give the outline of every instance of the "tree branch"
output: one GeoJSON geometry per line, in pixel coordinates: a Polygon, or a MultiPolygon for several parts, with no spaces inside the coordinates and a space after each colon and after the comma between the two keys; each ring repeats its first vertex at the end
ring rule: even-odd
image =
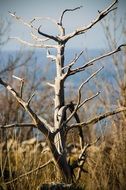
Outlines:
{"type": "Polygon", "coordinates": [[[50,21],[54,24],[58,26],[56,27],[59,27],[57,21],[56,20],[51,18],[52,17],[34,17],[32,22],[36,21],[37,20],[46,20],[50,21]]]}
{"type": "Polygon", "coordinates": [[[16,91],[8,84],[0,78],[0,84],[6,88],[14,97],[21,105],[28,113],[32,119],[37,128],[46,136],[48,136],[50,133],[50,129],[51,127],[48,123],[49,128],[46,127],[47,121],[42,118],[41,117],[41,121],[39,118],[36,114],[36,112],[35,114],[31,108],[30,109],[29,103],[24,101],[16,91]]]}
{"type": "Polygon", "coordinates": [[[86,144],[81,151],[80,155],[79,155],[77,160],[75,160],[73,164],[70,166],[74,174],[74,169],[77,169],[78,167],[78,174],[77,172],[76,182],[78,182],[81,176],[82,171],[83,172],[87,172],[86,173],[88,172],[84,169],[83,170],[83,166],[86,160],[87,156],[87,149],[91,146],[97,143],[100,138],[101,137],[97,138],[93,143],[86,144]]]}
{"type": "Polygon", "coordinates": [[[60,34],[62,37],[65,33],[65,30],[56,20],[49,17],[34,17],[33,21],[32,22],[36,21],[37,20],[49,20],[50,21],[57,26],[60,32],[60,34]]]}
{"type": "Polygon", "coordinates": [[[14,124],[10,124],[2,126],[0,126],[0,129],[3,129],[17,127],[32,127],[36,128],[36,125],[32,123],[16,123],[14,124]]]}
{"type": "Polygon", "coordinates": [[[30,33],[33,40],[40,42],[45,42],[49,40],[49,38],[43,38],[45,39],[40,38],[37,36],[32,32],[30,33]]]}
{"type": "Polygon", "coordinates": [[[51,87],[54,88],[55,88],[55,85],[49,82],[46,83],[46,84],[51,87]]]}
{"type": "Polygon", "coordinates": [[[77,56],[76,54],[74,58],[74,59],[67,65],[63,67],[62,66],[62,70],[66,70],[64,69],[71,67],[75,64],[75,60],[77,56]]]}
{"type": "Polygon", "coordinates": [[[78,160],[77,161],[77,165],[79,168],[78,169],[78,173],[76,178],[76,182],[78,182],[81,176],[82,171],[83,172],[88,172],[84,170],[83,167],[84,164],[87,156],[86,153],[87,149],[91,146],[97,143],[100,139],[100,137],[98,138],[92,143],[90,143],[84,146],[83,150],[82,150],[80,155],[79,156],[78,160]]]}
{"type": "Polygon", "coordinates": [[[41,31],[40,32],[41,25],[38,29],[38,33],[43,36],[48,38],[57,42],[58,42],[61,40],[57,37],[55,37],[52,35],[47,34],[41,31]]]}
{"type": "Polygon", "coordinates": [[[82,101],[78,107],[78,109],[84,105],[84,104],[98,96],[100,93],[100,92],[95,93],[97,94],[90,96],[92,97],[87,98],[83,101],[82,101]]]}
{"type": "Polygon", "coordinates": [[[99,15],[89,24],[85,27],[78,28],[73,32],[69,34],[64,37],[64,41],[67,41],[77,35],[83,34],[84,33],[90,29],[91,28],[102,19],[110,12],[116,9],[117,8],[112,9],[114,5],[119,1],[117,0],[115,0],[113,3],[104,10],[102,11],[98,11],[99,13],[99,15]]]}
{"type": "MultiPolygon", "coordinates": [[[[81,151],[83,149],[84,145],[84,137],[82,127],[78,127],[79,137],[80,141],[80,145],[81,151]]],[[[74,109],[75,106],[71,100],[69,107],[70,112],[73,113],[73,112],[75,108],[74,109]]],[[[80,123],[80,119],[77,113],[78,112],[75,112],[74,117],[77,123],[80,123]]]]}
{"type": "Polygon", "coordinates": [[[62,27],[62,23],[64,15],[66,12],[74,11],[79,9],[83,7],[84,6],[80,6],[72,9],[66,9],[62,12],[59,23],[62,27]]]}
{"type": "MultiPolygon", "coordinates": [[[[39,31],[37,30],[39,29],[33,26],[33,22],[35,22],[37,20],[49,20],[50,21],[57,26],[60,32],[60,34],[62,37],[65,33],[65,29],[55,20],[49,17],[34,17],[31,21],[27,22],[22,19],[24,18],[22,18],[18,16],[17,16],[15,12],[13,13],[9,11],[9,14],[17,20],[21,22],[21,23],[29,28],[36,30],[34,31],[39,31]]],[[[42,41],[43,42],[48,40],[50,38],[44,39],[40,39],[36,36],[32,34],[34,33],[31,33],[32,37],[36,39],[38,40],[36,41],[42,41]]]]}
{"type": "Polygon", "coordinates": [[[14,75],[12,75],[12,77],[20,81],[21,85],[20,86],[20,96],[22,99],[23,92],[24,82],[24,78],[21,78],[14,75]]]}
{"type": "Polygon", "coordinates": [[[17,37],[10,37],[10,39],[14,39],[21,43],[22,44],[32,47],[41,48],[57,48],[57,46],[55,45],[39,44],[33,44],[24,40],[21,39],[17,37]]]}
{"type": "Polygon", "coordinates": [[[97,143],[100,139],[100,137],[98,137],[94,142],[86,144],[81,152],[79,156],[78,161],[79,162],[83,160],[86,152],[89,147],[97,143]]]}
{"type": "Polygon", "coordinates": [[[68,131],[73,128],[80,126],[84,127],[87,126],[93,125],[102,120],[108,117],[119,113],[124,112],[126,111],[126,107],[121,107],[114,110],[115,111],[110,111],[95,117],[92,119],[86,122],[84,122],[73,124],[69,127],[67,128],[67,132],[68,131]]]}
{"type": "Polygon", "coordinates": [[[20,96],[22,99],[23,93],[24,81],[24,79],[21,80],[20,92],[20,96]]]}
{"type": "Polygon", "coordinates": [[[33,93],[30,97],[27,102],[27,103],[29,106],[32,99],[35,95],[35,92],[33,92],[33,93]]]}
{"type": "Polygon", "coordinates": [[[93,59],[89,61],[84,65],[80,67],[69,71],[69,72],[68,76],[73,75],[79,72],[83,71],[88,67],[93,65],[94,63],[95,62],[99,60],[112,55],[122,50],[121,49],[121,48],[126,46],[126,44],[123,44],[117,47],[117,48],[110,52],[102,55],[93,59]]]}
{"type": "Polygon", "coordinates": [[[67,72],[64,74],[64,80],[68,75],[69,77],[69,74],[71,71],[72,66],[75,64],[83,53],[83,51],[82,51],[77,55],[75,55],[75,58],[67,65],[62,68],[63,71],[64,69],[68,68],[67,72]]]}
{"type": "Polygon", "coordinates": [[[47,48],[47,58],[52,59],[50,60],[55,61],[56,60],[56,56],[50,54],[50,52],[47,48]]]}
{"type": "Polygon", "coordinates": [[[19,21],[23,24],[29,28],[34,29],[36,31],[37,31],[37,27],[36,29],[32,24],[32,22],[27,22],[25,21],[20,17],[16,15],[16,12],[13,13],[9,11],[9,14],[14,18],[19,21]]]}
{"type": "MultiPolygon", "coordinates": [[[[80,103],[81,99],[81,91],[83,86],[87,83],[96,75],[104,68],[102,67],[95,72],[89,77],[88,76],[87,80],[84,81],[80,86],[78,90],[78,100],[76,106],[74,110],[71,114],[67,119],[65,123],[68,123],[77,111],[80,107],[89,100],[90,100],[94,97],[90,98],[84,101],[86,102],[83,101],[82,103],[80,103]]],[[[94,96],[95,98],[96,96],[96,95],[100,94],[98,93],[94,96]]]]}
{"type": "MultiPolygon", "coordinates": [[[[28,22],[24,21],[22,17],[17,16],[16,13],[13,13],[9,11],[9,14],[17,20],[19,21],[24,25],[31,29],[35,29],[33,30],[38,31],[38,29],[31,24],[36,20],[41,19],[38,17],[33,18],[30,22],[28,22]]],[[[48,38],[44,39],[41,39],[39,38],[31,32],[31,36],[34,37],[32,38],[40,42],[44,42],[48,40],[48,38]]],[[[46,18],[44,19],[48,19],[50,18],[46,18]]]]}

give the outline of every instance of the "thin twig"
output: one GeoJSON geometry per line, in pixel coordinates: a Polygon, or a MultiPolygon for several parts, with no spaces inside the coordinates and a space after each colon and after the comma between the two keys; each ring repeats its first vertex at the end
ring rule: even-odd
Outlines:
{"type": "Polygon", "coordinates": [[[20,89],[20,96],[22,99],[23,91],[24,83],[24,79],[16,76],[14,75],[12,75],[12,77],[20,81],[21,82],[20,89]]]}
{"type": "Polygon", "coordinates": [[[33,23],[35,21],[42,20],[46,20],[50,21],[54,24],[58,26],[58,25],[56,20],[51,18],[52,17],[34,17],[33,23]]]}
{"type": "Polygon", "coordinates": [[[84,6],[80,6],[72,9],[66,9],[62,12],[59,23],[62,27],[62,23],[64,15],[66,12],[74,11],[79,9],[83,7],[84,6]]]}
{"type": "Polygon", "coordinates": [[[46,84],[51,87],[55,88],[55,85],[49,82],[46,83],[46,84]]]}
{"type": "Polygon", "coordinates": [[[68,75],[70,70],[75,63],[76,63],[83,53],[85,51],[81,51],[78,55],[75,55],[75,58],[67,65],[62,68],[63,71],[64,69],[68,68],[68,70],[66,74],[64,75],[68,75]]]}
{"type": "Polygon", "coordinates": [[[103,65],[101,68],[96,71],[90,76],[80,85],[78,94],[80,95],[78,95],[80,99],[81,97],[81,90],[86,83],[87,83],[95,76],[105,67],[103,65]]]}
{"type": "Polygon", "coordinates": [[[20,96],[22,99],[23,93],[24,82],[24,78],[21,82],[20,89],[20,96]]]}
{"type": "Polygon", "coordinates": [[[98,96],[100,93],[101,92],[98,92],[94,95],[93,95],[90,97],[86,99],[79,104],[78,109],[84,105],[84,104],[98,96]]]}
{"type": "Polygon", "coordinates": [[[37,30],[37,28],[32,25],[32,22],[27,22],[25,21],[20,17],[16,15],[16,12],[13,13],[9,11],[9,14],[17,20],[19,21],[26,26],[30,28],[35,30],[36,32],[37,30]]]}
{"type": "Polygon", "coordinates": [[[23,79],[14,75],[12,75],[12,77],[20,81],[24,80],[23,79]]]}
{"type": "Polygon", "coordinates": [[[0,129],[10,128],[17,127],[32,127],[36,128],[36,125],[32,123],[16,123],[14,124],[10,124],[2,126],[0,126],[0,129]]]}
{"type": "Polygon", "coordinates": [[[86,144],[81,152],[79,156],[78,161],[79,163],[82,159],[83,161],[83,158],[88,148],[93,145],[97,143],[100,139],[100,137],[98,137],[94,142],[86,144]]]}
{"type": "Polygon", "coordinates": [[[41,48],[57,48],[57,46],[55,45],[39,44],[33,44],[31,43],[21,39],[22,38],[16,37],[10,37],[10,39],[14,39],[25,45],[32,47],[41,48]]]}
{"type": "Polygon", "coordinates": [[[28,100],[27,103],[29,106],[32,99],[35,95],[35,91],[28,100]]]}
{"type": "Polygon", "coordinates": [[[49,38],[43,38],[45,39],[40,38],[37,36],[32,32],[30,33],[33,39],[34,40],[40,42],[45,42],[49,40],[49,38]]]}
{"type": "Polygon", "coordinates": [[[56,56],[55,55],[51,55],[49,50],[47,48],[47,58],[52,59],[50,60],[55,61],[56,60],[56,56]]]}

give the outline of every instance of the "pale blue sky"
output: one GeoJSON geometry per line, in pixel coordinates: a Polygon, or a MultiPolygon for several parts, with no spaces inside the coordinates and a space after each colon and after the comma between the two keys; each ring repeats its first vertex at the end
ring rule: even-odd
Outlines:
{"type": "MultiPolygon", "coordinates": [[[[112,2],[111,0],[0,0],[0,16],[1,16],[5,18],[10,19],[10,17],[8,13],[8,11],[14,12],[18,15],[25,18],[26,20],[31,19],[35,16],[43,16],[41,17],[48,16],[54,18],[58,20],[59,17],[62,11],[67,8],[74,8],[81,5],[84,7],[79,10],[75,11],[76,12],[67,13],[64,18],[64,24],[67,28],[67,32],[73,31],[77,26],[81,26],[89,23],[94,17],[94,16],[98,14],[98,10],[102,10],[104,8],[112,2]]],[[[89,33],[80,37],[76,38],[67,45],[70,47],[78,47],[84,49],[85,47],[93,49],[100,48],[104,48],[105,46],[105,38],[101,27],[99,23],[92,29],[91,29],[89,33]]],[[[29,40],[28,35],[28,33],[26,29],[23,25],[18,23],[13,19],[11,19],[12,24],[10,34],[10,36],[15,36],[23,38],[21,39],[25,39],[29,40]]],[[[118,20],[120,17],[124,17],[126,4],[126,0],[119,0],[118,9],[118,20]]],[[[5,49],[18,49],[19,45],[16,41],[11,41],[6,45],[5,49]]],[[[49,34],[54,33],[54,28],[47,22],[46,24],[45,21],[43,25],[44,31],[51,33],[49,34]],[[47,26],[49,27],[45,27],[45,24],[49,25],[47,26]]]]}

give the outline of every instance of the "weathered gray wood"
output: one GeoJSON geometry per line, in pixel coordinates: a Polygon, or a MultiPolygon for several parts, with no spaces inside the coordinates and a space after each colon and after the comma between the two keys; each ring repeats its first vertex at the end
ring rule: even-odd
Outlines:
{"type": "MultiPolygon", "coordinates": [[[[77,158],[75,166],[80,172],[83,171],[80,165],[80,160],[83,165],[85,158],[83,158],[84,145],[82,131],[81,127],[85,125],[93,124],[98,122],[98,121],[107,117],[126,110],[126,108],[119,108],[116,110],[100,116],[93,119],[88,122],[80,122],[77,116],[77,111],[83,104],[99,95],[99,92],[91,97],[85,100],[81,101],[81,90],[85,83],[87,82],[98,73],[101,69],[93,73],[86,81],[82,83],[78,90],[78,100],[72,110],[71,108],[71,113],[67,118],[66,112],[70,105],[70,104],[66,105],[65,100],[64,85],[66,78],[79,72],[83,71],[87,68],[91,66],[97,61],[108,56],[110,56],[120,51],[123,46],[126,46],[124,43],[114,50],[101,56],[95,58],[89,61],[83,65],[74,69],[72,68],[82,54],[82,52],[77,56],[66,66],[64,66],[64,60],[65,46],[68,41],[75,36],[80,35],[86,32],[112,11],[117,8],[113,6],[119,1],[115,0],[114,2],[110,4],[107,8],[102,11],[98,11],[98,16],[91,22],[87,26],[83,26],[68,34],[65,34],[65,29],[63,26],[63,18],[65,13],[68,12],[77,10],[81,8],[81,6],[74,9],[66,9],[61,15],[59,22],[56,21],[50,18],[44,18],[49,20],[55,24],[58,28],[60,33],[56,36],[50,35],[52,34],[47,34],[42,31],[40,31],[40,27],[36,28],[32,23],[38,18],[33,18],[32,22],[28,22],[24,21],[21,17],[16,16],[16,13],[10,13],[11,17],[12,16],[29,28],[33,30],[32,32],[31,34],[37,42],[35,44],[28,42],[16,37],[12,37],[22,43],[31,47],[47,48],[47,58],[51,59],[55,62],[56,70],[56,74],[54,84],[47,83],[54,89],[54,120],[53,127],[43,118],[38,116],[30,107],[30,102],[33,96],[27,101],[22,98],[23,89],[21,85],[21,90],[20,94],[13,88],[7,83],[0,78],[0,84],[4,86],[15,98],[30,116],[33,122],[33,126],[38,128],[46,137],[49,146],[58,169],[62,177],[62,179],[66,184],[43,184],[40,189],[58,189],[62,188],[67,189],[76,189],[76,187],[67,184],[68,183],[72,184],[74,175],[73,171],[75,168],[67,161],[66,148],[66,136],[70,129],[75,127],[79,127],[80,133],[82,156],[77,158]],[[76,119],[76,124],[71,124],[68,128],[67,124],[74,116],[76,119]],[[56,55],[51,55],[49,49],[52,48],[56,50],[56,55]],[[37,31],[43,38],[39,38],[36,34],[33,34],[33,31],[36,33],[37,31]],[[48,40],[54,43],[48,44],[48,40]],[[39,45],[38,42],[41,42],[39,45]],[[67,69],[67,71],[64,70],[67,69]]],[[[19,76],[15,78],[20,79],[19,76]]],[[[20,84],[23,85],[23,83],[20,84]]]]}

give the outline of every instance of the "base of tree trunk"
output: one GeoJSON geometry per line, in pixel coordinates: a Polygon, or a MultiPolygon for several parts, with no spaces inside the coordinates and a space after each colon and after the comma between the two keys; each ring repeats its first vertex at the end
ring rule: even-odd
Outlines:
{"type": "Polygon", "coordinates": [[[81,187],[77,185],[77,187],[75,184],[71,184],[57,183],[53,183],[49,184],[43,184],[38,187],[38,190],[83,190],[85,189],[81,187]]]}

